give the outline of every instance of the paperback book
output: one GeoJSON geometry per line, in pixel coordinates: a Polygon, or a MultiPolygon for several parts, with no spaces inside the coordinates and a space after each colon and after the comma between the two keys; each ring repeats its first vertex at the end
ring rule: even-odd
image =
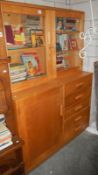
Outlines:
{"type": "Polygon", "coordinates": [[[42,74],[41,64],[38,54],[35,52],[31,52],[29,53],[25,53],[21,55],[21,58],[24,65],[26,66],[27,72],[28,77],[34,76],[42,74]]]}
{"type": "Polygon", "coordinates": [[[77,41],[75,38],[71,38],[70,36],[69,40],[69,44],[70,50],[75,50],[73,51],[78,50],[78,46],[77,41]]]}

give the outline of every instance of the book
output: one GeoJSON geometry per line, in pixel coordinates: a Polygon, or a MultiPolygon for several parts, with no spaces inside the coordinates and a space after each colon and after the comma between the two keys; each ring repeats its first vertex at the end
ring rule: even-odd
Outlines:
{"type": "Polygon", "coordinates": [[[75,38],[71,38],[70,36],[69,41],[69,45],[70,49],[76,51],[74,50],[78,50],[78,46],[77,41],[75,38]]]}
{"type": "Polygon", "coordinates": [[[25,80],[27,76],[27,71],[25,65],[20,63],[14,63],[10,64],[9,71],[10,69],[10,78],[12,83],[15,82],[22,81],[20,80],[25,80]]]}
{"type": "Polygon", "coordinates": [[[15,44],[14,37],[14,36],[11,25],[7,25],[3,26],[5,27],[5,32],[7,44],[15,44]]]}
{"type": "Polygon", "coordinates": [[[42,72],[40,60],[38,54],[35,52],[31,52],[29,53],[25,53],[21,55],[21,58],[24,65],[26,66],[27,72],[28,77],[38,75],[40,75],[42,72]]]}
{"type": "Polygon", "coordinates": [[[68,44],[69,40],[68,34],[61,34],[59,35],[58,36],[58,44],[59,42],[61,49],[62,47],[62,51],[65,50],[67,50],[65,51],[69,50],[69,42],[68,44]]]}
{"type": "Polygon", "coordinates": [[[77,31],[76,23],[76,19],[72,18],[64,18],[64,30],[73,31],[77,31]]]}
{"type": "Polygon", "coordinates": [[[62,30],[64,30],[64,18],[60,17],[57,17],[56,20],[56,29],[57,31],[62,30]]]}
{"type": "Polygon", "coordinates": [[[3,123],[5,123],[5,115],[4,114],[0,114],[0,124],[3,123]]]}
{"type": "Polygon", "coordinates": [[[7,141],[9,142],[6,142],[1,145],[0,146],[0,151],[8,147],[14,143],[11,141],[7,141]]]}

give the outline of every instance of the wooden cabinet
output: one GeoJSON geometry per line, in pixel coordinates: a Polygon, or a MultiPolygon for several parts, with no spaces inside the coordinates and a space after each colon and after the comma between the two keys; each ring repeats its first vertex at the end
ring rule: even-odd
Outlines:
{"type": "Polygon", "coordinates": [[[83,40],[80,40],[79,36],[80,32],[83,32],[84,22],[84,12],[78,11],[32,5],[25,3],[19,3],[0,1],[0,45],[1,43],[0,52],[0,107],[1,105],[0,112],[5,111],[7,124],[12,131],[14,136],[17,132],[24,142],[23,149],[23,156],[27,172],[28,171],[35,167],[69,141],[85,129],[88,125],[89,119],[90,103],[91,89],[92,75],[89,73],[82,72],[82,61],[79,56],[79,52],[83,46],[83,40]]]}
{"type": "Polygon", "coordinates": [[[24,149],[26,150],[24,153],[24,157],[26,165],[29,170],[44,158],[46,158],[51,150],[58,145],[61,139],[62,127],[62,118],[61,107],[62,103],[61,98],[61,89],[58,87],[48,88],[48,85],[46,90],[42,87],[40,87],[40,91],[37,87],[37,90],[33,89],[32,90],[29,94],[22,93],[21,97],[17,96],[17,98],[15,106],[17,106],[16,113],[17,113],[17,117],[19,129],[19,133],[22,138],[25,142],[24,149]],[[20,111],[20,115],[18,115],[18,111],[20,111]]]}

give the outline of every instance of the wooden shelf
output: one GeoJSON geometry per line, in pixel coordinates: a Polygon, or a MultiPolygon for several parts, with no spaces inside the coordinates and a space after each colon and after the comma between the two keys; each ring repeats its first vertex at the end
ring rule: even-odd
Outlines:
{"type": "Polygon", "coordinates": [[[15,173],[18,174],[24,174],[24,165],[22,157],[22,149],[23,141],[20,140],[22,139],[17,139],[16,137],[14,138],[13,139],[13,145],[10,146],[6,148],[1,151],[0,152],[0,174],[5,175],[10,175],[14,173],[15,175],[15,173]]]}
{"type": "Polygon", "coordinates": [[[24,163],[21,163],[14,168],[10,168],[5,172],[1,175],[10,175],[15,172],[24,165],[22,164],[24,163]]]}
{"type": "Polygon", "coordinates": [[[56,31],[56,34],[79,34],[81,32],[77,31],[56,31]]]}
{"type": "Polygon", "coordinates": [[[22,52],[26,51],[24,52],[31,50],[32,49],[36,50],[44,48],[46,46],[42,45],[44,46],[36,47],[27,47],[14,49],[8,49],[7,52],[9,53],[12,52],[10,53],[14,52],[17,52],[17,50],[22,52]]]}
{"type": "Polygon", "coordinates": [[[1,151],[0,152],[0,158],[6,155],[7,154],[8,154],[13,151],[17,150],[19,148],[23,145],[23,141],[20,140],[16,138],[13,138],[13,144],[10,146],[9,146],[1,151]]]}

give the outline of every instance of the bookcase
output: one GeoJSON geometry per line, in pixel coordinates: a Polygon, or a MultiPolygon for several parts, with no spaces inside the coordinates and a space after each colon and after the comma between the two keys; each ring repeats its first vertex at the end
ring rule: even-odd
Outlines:
{"type": "MultiPolygon", "coordinates": [[[[12,116],[10,111],[7,115],[7,121],[9,128],[19,135],[24,142],[23,147],[23,158],[26,170],[28,172],[37,166],[55,152],[83,131],[88,126],[89,122],[90,101],[91,91],[92,73],[87,73],[82,71],[82,61],[79,57],[79,51],[83,46],[83,42],[79,38],[79,33],[83,32],[84,22],[84,12],[80,11],[70,10],[32,5],[32,4],[8,2],[4,1],[0,1],[0,30],[1,34],[0,41],[1,46],[0,49],[0,59],[1,65],[0,70],[5,69],[2,60],[6,62],[6,80],[5,77],[5,73],[2,77],[5,85],[5,90],[7,94],[7,98],[10,99],[7,103],[13,111],[12,116]],[[9,92],[6,86],[6,81],[9,86],[9,92]],[[88,93],[84,92],[86,87],[88,89],[88,93]],[[15,126],[13,123],[15,120],[15,126]]],[[[3,103],[5,104],[5,100],[3,97],[3,103]]],[[[5,105],[4,106],[5,110],[7,110],[5,105]]]]}
{"type": "Polygon", "coordinates": [[[58,70],[63,69],[67,69],[73,67],[78,67],[82,68],[82,61],[79,57],[79,51],[83,46],[83,42],[79,37],[79,33],[83,30],[84,24],[83,19],[84,21],[84,13],[79,11],[66,10],[39,6],[29,5],[23,3],[1,2],[1,7],[2,11],[1,16],[1,22],[0,27],[2,35],[0,39],[1,44],[4,51],[2,56],[10,60],[9,68],[11,84],[12,91],[19,91],[26,88],[31,87],[36,84],[41,84],[48,81],[48,80],[57,76],[58,70]]]}

